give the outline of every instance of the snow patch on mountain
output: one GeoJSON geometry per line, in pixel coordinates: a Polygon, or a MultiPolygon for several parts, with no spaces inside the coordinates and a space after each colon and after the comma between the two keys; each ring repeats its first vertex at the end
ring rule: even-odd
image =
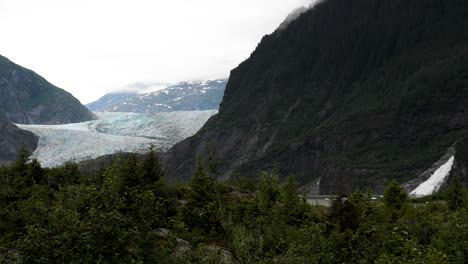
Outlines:
{"type": "Polygon", "coordinates": [[[217,113],[216,109],[205,111],[186,111],[151,114],[131,113],[96,113],[98,120],[62,125],[17,125],[22,129],[30,131],[39,136],[38,147],[32,156],[38,159],[44,167],[58,166],[69,160],[80,161],[95,158],[103,155],[112,154],[120,151],[127,152],[142,153],[146,151],[150,144],[154,144],[158,150],[166,150],[176,143],[196,133],[211,116],[217,113]]]}
{"type": "Polygon", "coordinates": [[[92,107],[93,111],[102,112],[108,111],[113,112],[155,113],[161,112],[182,111],[205,110],[218,109],[223,97],[227,80],[213,80],[201,81],[183,82],[149,93],[143,94],[139,93],[132,96],[122,95],[117,94],[104,96],[96,102],[89,104],[88,107],[92,107]],[[106,104],[102,102],[108,102],[108,98],[116,100],[106,104]]]}

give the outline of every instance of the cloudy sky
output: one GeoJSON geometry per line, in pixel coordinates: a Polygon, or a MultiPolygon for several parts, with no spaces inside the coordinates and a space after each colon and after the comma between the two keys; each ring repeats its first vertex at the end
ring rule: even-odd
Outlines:
{"type": "Polygon", "coordinates": [[[263,35],[271,33],[292,10],[300,6],[309,6],[314,0],[60,0],[0,0],[0,53],[16,63],[33,70],[54,84],[69,91],[84,103],[92,102],[107,92],[121,89],[132,83],[172,83],[180,81],[227,77],[230,70],[246,59],[255,48],[263,35]]]}

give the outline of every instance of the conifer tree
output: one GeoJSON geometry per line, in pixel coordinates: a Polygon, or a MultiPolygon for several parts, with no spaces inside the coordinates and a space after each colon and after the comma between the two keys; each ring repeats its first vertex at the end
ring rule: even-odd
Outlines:
{"type": "Polygon", "coordinates": [[[215,180],[207,174],[200,162],[199,163],[196,170],[192,178],[188,195],[189,202],[198,205],[202,205],[208,202],[214,202],[216,198],[216,192],[217,192],[215,180]]]}
{"type": "Polygon", "coordinates": [[[135,154],[130,154],[123,167],[123,175],[125,179],[125,186],[131,190],[131,189],[136,188],[142,185],[143,185],[143,181],[141,172],[140,172],[136,158],[135,154]]]}
{"type": "Polygon", "coordinates": [[[385,206],[391,209],[395,210],[399,210],[407,206],[409,202],[409,198],[407,193],[404,189],[396,180],[392,180],[388,186],[386,188],[384,194],[384,199],[383,199],[385,206]]]}
{"type": "Polygon", "coordinates": [[[28,178],[29,178],[33,179],[34,183],[38,184],[43,185],[47,183],[47,180],[43,170],[40,163],[39,163],[37,159],[32,159],[28,167],[28,178]]]}
{"type": "Polygon", "coordinates": [[[18,153],[18,155],[12,167],[12,170],[14,174],[18,177],[25,178],[27,174],[28,165],[30,153],[27,151],[25,147],[21,147],[21,148],[18,153]]]}
{"type": "Polygon", "coordinates": [[[216,234],[222,229],[221,227],[218,201],[217,186],[215,180],[207,174],[200,161],[192,178],[187,195],[188,202],[185,205],[182,211],[182,216],[185,223],[190,229],[196,229],[204,231],[207,234],[216,234]]]}
{"type": "Polygon", "coordinates": [[[391,218],[393,221],[397,220],[408,206],[409,206],[410,202],[407,192],[404,189],[396,180],[392,180],[385,190],[384,193],[383,203],[388,210],[391,218]]]}
{"type": "Polygon", "coordinates": [[[28,172],[29,170],[29,166],[28,164],[30,160],[29,155],[30,157],[30,153],[26,150],[25,146],[20,148],[18,155],[11,169],[11,170],[13,174],[13,178],[14,186],[19,189],[32,186],[34,182],[34,180],[30,175],[28,172]]]}
{"type": "Polygon", "coordinates": [[[284,205],[283,209],[284,213],[283,214],[286,218],[286,223],[296,226],[300,226],[308,217],[307,213],[309,208],[305,201],[298,196],[297,189],[296,181],[295,177],[292,175],[287,177],[285,185],[283,186],[284,200],[283,198],[284,205]]]}
{"type": "Polygon", "coordinates": [[[151,144],[145,158],[143,162],[143,179],[145,183],[150,184],[154,183],[158,181],[164,176],[164,172],[161,165],[156,153],[155,146],[151,144]]]}
{"type": "Polygon", "coordinates": [[[218,168],[218,166],[220,162],[218,157],[217,156],[215,148],[213,146],[209,145],[207,148],[207,156],[205,161],[205,165],[208,169],[208,174],[215,179],[216,179],[216,175],[218,168]]]}
{"type": "Polygon", "coordinates": [[[332,203],[331,207],[329,209],[329,215],[330,219],[333,223],[338,224],[341,232],[342,232],[348,229],[354,230],[359,227],[358,217],[359,219],[359,208],[349,196],[341,192],[337,197],[332,203]]]}
{"type": "Polygon", "coordinates": [[[452,181],[449,187],[448,200],[447,202],[450,209],[452,210],[456,210],[460,208],[463,204],[463,193],[462,184],[460,179],[458,176],[454,176],[452,181]]]}
{"type": "Polygon", "coordinates": [[[280,200],[281,190],[279,185],[279,181],[277,175],[272,172],[266,172],[262,172],[258,185],[258,189],[256,195],[257,204],[261,212],[265,214],[280,200]]]}
{"type": "Polygon", "coordinates": [[[291,208],[295,206],[299,203],[300,200],[297,193],[297,189],[295,177],[291,175],[287,177],[285,185],[283,186],[283,190],[285,195],[284,204],[285,202],[285,207],[291,207],[291,208]]]}

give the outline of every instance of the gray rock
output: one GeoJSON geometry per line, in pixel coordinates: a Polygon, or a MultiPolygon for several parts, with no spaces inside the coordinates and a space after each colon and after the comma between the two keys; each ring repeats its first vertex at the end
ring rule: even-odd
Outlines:
{"type": "Polygon", "coordinates": [[[24,147],[28,152],[32,153],[36,149],[38,141],[38,137],[31,132],[19,129],[18,127],[10,123],[3,114],[0,113],[0,164],[8,164],[15,160],[17,156],[20,149],[24,147]]]}
{"type": "Polygon", "coordinates": [[[192,249],[189,242],[179,238],[176,238],[175,245],[175,246],[173,250],[172,255],[176,257],[181,257],[187,254],[192,249]]]}
{"type": "Polygon", "coordinates": [[[210,254],[219,255],[222,264],[229,264],[233,263],[233,257],[232,253],[225,249],[221,247],[214,245],[201,245],[201,247],[206,254],[210,254]]]}
{"type": "Polygon", "coordinates": [[[168,238],[169,234],[171,231],[169,229],[165,228],[160,228],[156,230],[156,235],[161,238],[168,238]]]}

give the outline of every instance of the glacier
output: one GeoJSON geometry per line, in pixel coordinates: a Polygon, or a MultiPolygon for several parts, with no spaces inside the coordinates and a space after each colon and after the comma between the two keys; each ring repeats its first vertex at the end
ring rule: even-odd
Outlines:
{"type": "Polygon", "coordinates": [[[450,173],[454,162],[454,156],[452,156],[446,163],[441,166],[432,174],[430,178],[422,183],[412,191],[410,192],[410,196],[416,197],[429,195],[439,190],[439,189],[444,182],[446,178],[450,173]]]}
{"type": "Polygon", "coordinates": [[[16,124],[22,129],[30,131],[39,137],[38,146],[31,157],[38,159],[44,167],[53,167],[58,166],[68,161],[73,161],[77,162],[119,152],[125,152],[144,153],[152,143],[160,151],[165,151],[178,142],[196,133],[211,116],[217,113],[217,110],[207,110],[203,111],[188,111],[168,112],[152,114],[107,112],[95,113],[99,119],[85,122],[60,125],[30,125],[16,124]]]}

